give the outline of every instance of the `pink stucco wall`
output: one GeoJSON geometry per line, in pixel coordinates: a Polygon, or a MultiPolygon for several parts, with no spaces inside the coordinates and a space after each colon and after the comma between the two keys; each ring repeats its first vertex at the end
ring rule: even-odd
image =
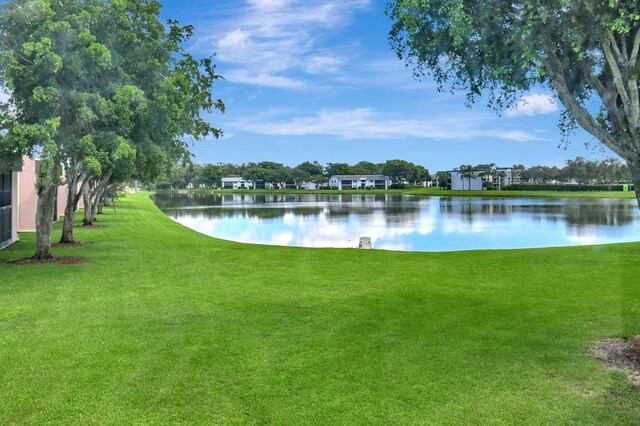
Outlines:
{"type": "Polygon", "coordinates": [[[35,222],[37,195],[35,186],[38,161],[24,156],[22,170],[19,174],[18,193],[18,219],[19,223],[18,230],[21,232],[31,232],[35,231],[35,222]]]}
{"type": "Polygon", "coordinates": [[[12,229],[11,242],[18,241],[18,212],[17,208],[18,202],[18,190],[19,176],[19,172],[13,170],[12,175],[12,198],[11,202],[12,208],[12,214],[11,221],[12,219],[11,231],[12,229]]]}
{"type": "MultiPolygon", "coordinates": [[[[18,231],[23,232],[35,232],[36,207],[37,203],[37,195],[35,185],[39,161],[24,156],[22,171],[18,173],[18,231]]],[[[64,214],[67,198],[67,186],[65,185],[57,188],[57,212],[58,218],[64,214]]],[[[82,201],[79,206],[82,207],[82,201]]]]}

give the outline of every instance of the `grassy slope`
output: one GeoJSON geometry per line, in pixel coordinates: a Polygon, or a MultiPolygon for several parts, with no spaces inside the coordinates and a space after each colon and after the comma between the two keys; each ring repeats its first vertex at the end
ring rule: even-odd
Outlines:
{"type": "MultiPolygon", "coordinates": [[[[0,263],[0,423],[224,423],[407,424],[411,423],[640,424],[640,391],[629,386],[620,374],[606,371],[587,353],[590,343],[599,338],[640,334],[639,244],[528,250],[445,253],[417,253],[254,246],[216,240],[181,227],[159,212],[143,193],[122,201],[118,212],[107,211],[101,221],[105,228],[77,230],[78,239],[96,242],[89,246],[55,249],[56,254],[85,256],[87,264],[17,266],[0,263]]],[[[0,262],[32,254],[34,236],[26,234],[21,243],[0,252],[0,262]]]]}

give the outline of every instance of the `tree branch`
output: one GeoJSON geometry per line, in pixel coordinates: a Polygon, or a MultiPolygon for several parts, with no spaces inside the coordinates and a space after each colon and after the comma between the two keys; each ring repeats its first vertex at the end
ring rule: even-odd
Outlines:
{"type": "Polygon", "coordinates": [[[616,104],[617,93],[614,87],[606,87],[597,76],[593,74],[591,70],[584,61],[580,61],[580,66],[589,84],[597,93],[600,97],[608,113],[613,125],[616,129],[617,133],[621,134],[625,132],[624,125],[624,119],[621,117],[620,112],[616,104]]]}
{"type": "Polygon", "coordinates": [[[618,66],[621,67],[627,62],[628,58],[628,57],[624,56],[620,49],[619,48],[618,43],[614,35],[609,31],[607,31],[607,36],[609,40],[610,46],[612,46],[615,56],[617,63],[618,66]]]}
{"type": "Polygon", "coordinates": [[[640,50],[640,24],[636,30],[636,34],[634,38],[634,41],[631,54],[629,58],[629,61],[631,65],[635,65],[635,62],[636,64],[638,58],[638,54],[640,50]]]}
{"type": "MultiPolygon", "coordinates": [[[[637,130],[640,125],[640,96],[638,88],[638,81],[634,73],[630,76],[629,81],[630,94],[634,110],[638,112],[637,121],[629,124],[633,126],[635,134],[637,134],[637,130]]],[[[635,69],[637,67],[638,57],[638,53],[640,49],[640,24],[636,31],[631,54],[629,60],[629,65],[631,69],[635,69]]]]}
{"type": "Polygon", "coordinates": [[[630,124],[637,123],[633,126],[635,131],[635,126],[637,126],[638,118],[640,114],[640,109],[636,108],[633,106],[625,85],[624,79],[621,72],[618,61],[614,55],[614,53],[611,48],[611,44],[615,45],[615,38],[611,41],[612,36],[609,32],[609,39],[603,39],[602,41],[603,51],[605,55],[605,58],[611,70],[615,87],[620,96],[625,109],[630,119],[630,124]]]}
{"type": "Polygon", "coordinates": [[[539,58],[550,78],[552,86],[556,91],[562,103],[571,113],[581,127],[596,138],[621,157],[626,158],[630,156],[631,150],[626,149],[622,146],[610,135],[600,127],[591,113],[572,96],[565,78],[562,65],[556,54],[551,48],[548,47],[544,50],[547,57],[539,56],[539,58]]]}

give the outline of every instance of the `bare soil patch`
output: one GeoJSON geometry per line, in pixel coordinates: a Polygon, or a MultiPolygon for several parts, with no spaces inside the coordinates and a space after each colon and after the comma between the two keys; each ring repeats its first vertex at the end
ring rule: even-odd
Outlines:
{"type": "Polygon", "coordinates": [[[640,386],[640,335],[629,339],[616,338],[614,339],[607,339],[597,342],[591,349],[591,353],[607,368],[624,372],[632,383],[637,386],[640,386]]]}
{"type": "Polygon", "coordinates": [[[52,243],[52,247],[77,247],[95,244],[92,242],[75,242],[73,243],[52,243]]]}
{"type": "Polygon", "coordinates": [[[25,258],[8,261],[7,263],[20,266],[26,265],[43,264],[49,264],[53,263],[65,265],[78,264],[85,263],[85,259],[80,257],[66,256],[56,256],[51,259],[47,260],[37,260],[30,258],[25,258]]]}

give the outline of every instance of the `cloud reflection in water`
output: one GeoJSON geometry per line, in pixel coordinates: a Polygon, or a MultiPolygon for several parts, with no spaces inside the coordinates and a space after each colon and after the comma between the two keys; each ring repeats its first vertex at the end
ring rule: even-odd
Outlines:
{"type": "Polygon", "coordinates": [[[374,248],[407,251],[442,251],[480,249],[519,248],[609,243],[640,240],[640,215],[633,200],[563,199],[497,199],[450,197],[432,197],[426,198],[372,194],[317,195],[179,194],[161,193],[154,197],[156,204],[176,221],[199,232],[218,238],[247,243],[311,247],[357,247],[360,236],[372,237],[374,248]]]}

